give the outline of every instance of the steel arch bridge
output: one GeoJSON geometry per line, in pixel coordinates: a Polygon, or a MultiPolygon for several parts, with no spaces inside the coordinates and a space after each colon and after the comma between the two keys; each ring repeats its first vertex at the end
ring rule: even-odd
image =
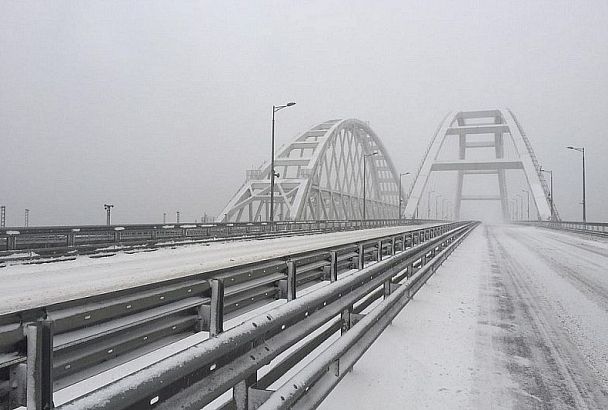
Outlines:
{"type": "Polygon", "coordinates": [[[407,198],[404,217],[413,217],[420,203],[431,173],[446,171],[456,171],[457,175],[454,208],[454,219],[459,220],[462,201],[471,200],[485,200],[500,201],[504,220],[510,220],[508,206],[509,200],[505,175],[506,170],[523,170],[528,187],[540,220],[560,220],[559,215],[551,198],[550,191],[530,142],[513,112],[507,108],[473,111],[462,111],[449,113],[440,124],[431,140],[407,198]],[[499,195],[463,195],[463,182],[466,175],[484,174],[497,175],[499,195]],[[458,159],[448,160],[440,160],[440,154],[445,150],[444,146],[450,138],[458,138],[458,159]],[[494,152],[491,158],[480,160],[467,159],[467,151],[479,148],[491,148],[494,152]],[[505,151],[507,138],[511,142],[514,149],[514,158],[506,158],[505,151]],[[473,137],[483,137],[474,141],[473,137]]]}
{"type": "MultiPolygon", "coordinates": [[[[366,161],[365,198],[366,217],[370,219],[392,219],[398,216],[399,199],[398,174],[379,138],[366,123],[356,119],[326,121],[305,132],[290,143],[279,149],[275,161],[275,170],[280,176],[275,179],[274,220],[354,220],[363,218],[363,183],[364,161],[366,161]]],[[[266,162],[260,169],[248,171],[246,181],[219,215],[224,222],[252,222],[269,220],[270,204],[270,162],[266,162]]]]}

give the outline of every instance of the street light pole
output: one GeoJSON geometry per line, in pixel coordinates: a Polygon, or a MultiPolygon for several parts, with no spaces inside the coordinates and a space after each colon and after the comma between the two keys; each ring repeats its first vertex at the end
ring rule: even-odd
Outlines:
{"type": "Polygon", "coordinates": [[[447,219],[446,216],[445,205],[448,200],[447,198],[443,198],[442,203],[442,219],[447,219]]]}
{"type": "Polygon", "coordinates": [[[583,196],[582,203],[583,218],[583,222],[586,223],[586,188],[585,165],[585,148],[583,147],[578,147],[568,146],[567,149],[569,149],[577,151],[582,153],[582,192],[583,196]]]}
{"type": "Polygon", "coordinates": [[[277,106],[273,105],[272,119],[271,140],[271,154],[270,177],[271,186],[270,189],[270,214],[266,217],[271,223],[274,222],[274,190],[275,178],[276,174],[274,165],[275,161],[275,113],[285,108],[295,105],[295,102],[289,102],[289,103],[282,105],[277,106]]]}
{"type": "Polygon", "coordinates": [[[530,194],[528,190],[522,189],[521,191],[526,193],[527,195],[527,219],[529,222],[530,218],[530,194]]]}
{"type": "Polygon", "coordinates": [[[400,220],[402,217],[402,204],[403,200],[402,189],[402,177],[410,174],[410,172],[405,172],[407,173],[400,173],[399,176],[399,191],[398,189],[399,195],[399,208],[398,219],[400,220]]]}
{"type": "Polygon", "coordinates": [[[442,197],[441,195],[436,195],[435,200],[435,218],[436,220],[439,219],[438,216],[438,199],[442,197]]]}
{"type": "Polygon", "coordinates": [[[427,219],[431,220],[430,219],[431,212],[430,209],[431,197],[431,193],[432,193],[436,192],[433,190],[429,190],[427,194],[427,219]]]}
{"type": "Polygon", "coordinates": [[[553,175],[552,170],[548,170],[544,169],[541,167],[540,171],[543,172],[548,173],[550,176],[550,196],[551,214],[551,218],[552,222],[555,218],[554,217],[554,205],[553,184],[553,175]]]}
{"type": "Polygon", "coordinates": [[[378,154],[377,150],[370,154],[364,154],[363,157],[363,216],[363,220],[366,220],[366,162],[367,158],[378,154]]]}
{"type": "Polygon", "coordinates": [[[516,194],[516,198],[519,198],[519,219],[522,220],[523,220],[523,198],[520,194],[516,194]]]}

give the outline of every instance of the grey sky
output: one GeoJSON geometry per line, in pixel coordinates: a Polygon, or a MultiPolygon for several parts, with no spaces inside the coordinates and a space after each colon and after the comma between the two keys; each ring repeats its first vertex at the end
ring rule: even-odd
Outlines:
{"type": "Polygon", "coordinates": [[[556,205],[564,219],[580,219],[580,157],[565,145],[584,145],[588,151],[588,220],[608,221],[607,146],[604,128],[608,111],[608,1],[518,1],[346,2],[332,1],[184,2],[4,1],[0,3],[0,203],[8,207],[8,225],[23,224],[23,208],[31,208],[31,224],[80,224],[105,222],[103,202],[115,203],[114,222],[158,222],[167,211],[171,220],[178,208],[186,221],[217,214],[243,182],[246,169],[260,165],[269,155],[271,105],[294,100],[298,105],[277,115],[278,144],[285,143],[311,126],[328,119],[353,117],[369,121],[402,172],[415,169],[438,123],[449,110],[508,106],[516,112],[542,164],[555,172],[556,205]]]}

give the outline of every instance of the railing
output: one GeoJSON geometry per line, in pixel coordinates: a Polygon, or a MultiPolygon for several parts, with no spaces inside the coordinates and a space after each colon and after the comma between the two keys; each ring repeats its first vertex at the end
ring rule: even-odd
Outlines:
{"type": "Polygon", "coordinates": [[[593,234],[603,236],[608,236],[608,223],[588,223],[569,221],[522,221],[518,224],[530,225],[554,229],[565,230],[580,233],[593,234]]]}
{"type": "Polygon", "coordinates": [[[235,401],[241,403],[249,397],[268,396],[264,389],[340,327],[346,332],[361,318],[359,314],[374,301],[393,292],[403,280],[413,292],[446,255],[445,248],[475,226],[470,223],[452,223],[379,237],[364,241],[292,255],[288,258],[273,259],[67,302],[0,316],[0,404],[0,408],[13,408],[31,402],[32,408],[43,408],[53,400],[53,383],[56,389],[99,372],[104,361],[141,353],[201,331],[209,332],[209,339],[94,392],[66,404],[59,408],[173,408],[175,401],[195,390],[196,405],[211,400],[230,388],[235,387],[235,401]],[[241,313],[252,307],[278,298],[287,299],[288,303],[224,332],[224,319],[241,313]],[[256,383],[259,392],[251,390],[255,372],[295,343],[304,339],[324,324],[328,326],[278,364],[256,383]],[[298,299],[297,290],[303,285],[328,280],[333,283],[298,299]],[[338,281],[338,275],[354,268],[361,271],[338,281]],[[378,262],[366,268],[366,261],[378,262]],[[135,391],[130,389],[130,383],[136,383],[135,391]]]}
{"type": "Polygon", "coordinates": [[[84,254],[94,253],[109,246],[112,250],[146,246],[147,247],[172,246],[176,244],[240,237],[259,237],[276,236],[297,233],[326,232],[392,226],[418,224],[438,221],[395,219],[384,220],[346,221],[341,220],[301,221],[283,221],[272,224],[264,222],[250,223],[215,223],[130,225],[94,226],[24,227],[0,228],[0,259],[20,259],[25,258],[32,259],[48,256],[84,254]]]}

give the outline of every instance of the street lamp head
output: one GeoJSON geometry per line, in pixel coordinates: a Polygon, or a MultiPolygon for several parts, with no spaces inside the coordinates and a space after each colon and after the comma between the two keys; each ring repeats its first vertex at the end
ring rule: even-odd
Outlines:
{"type": "Polygon", "coordinates": [[[567,149],[574,150],[580,152],[584,152],[584,147],[579,147],[570,146],[566,147],[567,149]]]}
{"type": "Polygon", "coordinates": [[[296,104],[295,102],[290,102],[285,105],[288,107],[292,106],[296,104]]]}

